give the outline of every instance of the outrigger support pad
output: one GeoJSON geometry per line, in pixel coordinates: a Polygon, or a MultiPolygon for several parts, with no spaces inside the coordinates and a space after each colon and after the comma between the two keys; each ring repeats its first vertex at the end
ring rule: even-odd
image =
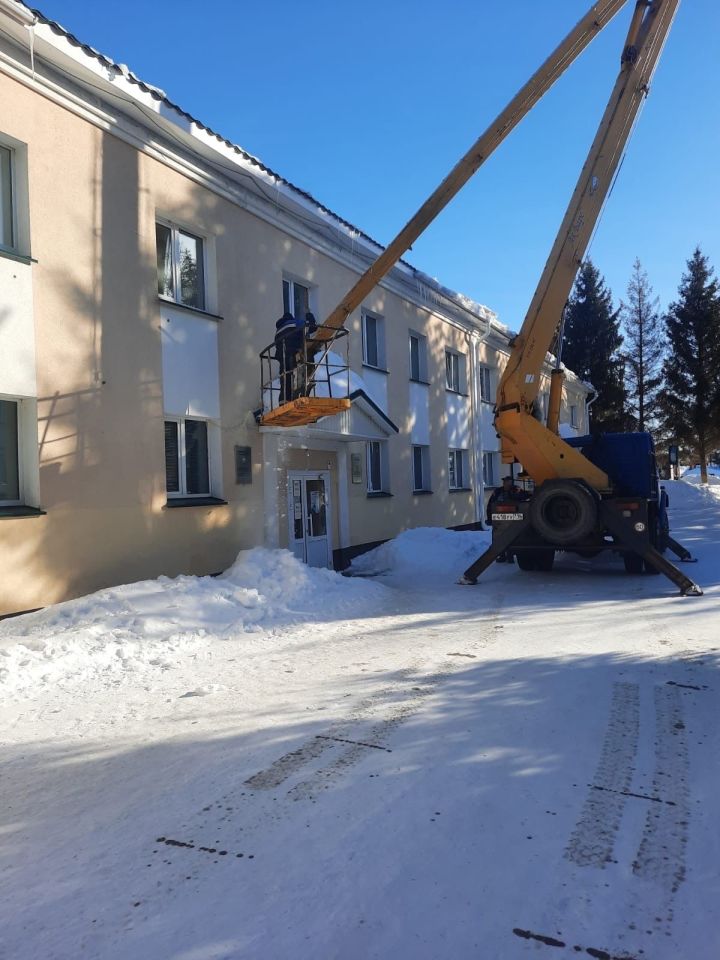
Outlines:
{"type": "Polygon", "coordinates": [[[676,555],[683,562],[689,562],[693,563],[697,562],[697,558],[692,557],[689,551],[677,541],[668,534],[665,534],[665,540],[667,545],[676,555]]]}
{"type": "Polygon", "coordinates": [[[606,503],[601,502],[601,519],[605,525],[615,537],[618,544],[627,549],[641,556],[643,560],[664,575],[679,587],[682,596],[703,596],[702,589],[656,549],[652,545],[647,538],[640,535],[633,527],[632,523],[613,510],[608,508],[606,503]]]}
{"type": "MultiPolygon", "coordinates": [[[[528,503],[517,503],[516,514],[522,514],[522,519],[505,520],[498,534],[493,531],[493,541],[486,551],[471,565],[456,582],[461,585],[475,585],[480,575],[503,553],[517,540],[529,524],[528,503]]],[[[496,521],[496,527],[500,521],[496,521]]]]}

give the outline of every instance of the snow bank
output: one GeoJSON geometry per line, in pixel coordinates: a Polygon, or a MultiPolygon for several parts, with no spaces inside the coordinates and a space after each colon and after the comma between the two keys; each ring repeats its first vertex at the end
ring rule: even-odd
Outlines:
{"type": "MultiPolygon", "coordinates": [[[[686,469],[681,475],[681,479],[693,483],[701,483],[701,475],[700,466],[686,469]]],[[[720,483],[720,466],[713,464],[708,464],[707,469],[709,483],[720,483]]]]}
{"type": "Polygon", "coordinates": [[[352,618],[382,606],[387,590],[379,584],[349,580],[330,570],[311,568],[297,560],[289,551],[257,548],[240,553],[232,566],[220,577],[165,577],[112,588],[35,613],[0,622],[0,692],[17,692],[73,679],[101,680],[106,686],[120,684],[124,678],[170,668],[181,655],[198,655],[215,640],[242,640],[248,645],[267,643],[271,637],[309,621],[324,621],[352,618]]]}
{"type": "Polygon", "coordinates": [[[396,538],[353,560],[350,569],[350,574],[367,575],[390,572],[415,575],[429,574],[443,578],[456,579],[490,544],[492,534],[488,531],[453,531],[442,528],[421,527],[403,532],[396,538]]]}

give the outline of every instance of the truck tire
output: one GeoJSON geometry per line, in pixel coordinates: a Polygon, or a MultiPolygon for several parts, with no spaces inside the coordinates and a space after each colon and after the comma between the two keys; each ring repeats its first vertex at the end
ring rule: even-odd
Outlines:
{"type": "Polygon", "coordinates": [[[554,480],[544,483],[534,494],[530,506],[530,522],[534,529],[544,540],[563,546],[568,546],[583,539],[590,534],[597,524],[598,509],[596,499],[589,489],[577,481],[571,480],[554,480]]]}
{"type": "Polygon", "coordinates": [[[631,552],[623,553],[623,560],[626,572],[632,575],[637,575],[643,573],[644,562],[642,557],[638,554],[631,552]]]}
{"type": "Polygon", "coordinates": [[[518,549],[515,553],[518,567],[522,570],[527,572],[537,570],[535,552],[531,550],[526,550],[518,549]]]}
{"type": "Polygon", "coordinates": [[[553,567],[555,556],[555,549],[549,548],[536,552],[536,569],[540,571],[547,572],[551,571],[553,567]]]}

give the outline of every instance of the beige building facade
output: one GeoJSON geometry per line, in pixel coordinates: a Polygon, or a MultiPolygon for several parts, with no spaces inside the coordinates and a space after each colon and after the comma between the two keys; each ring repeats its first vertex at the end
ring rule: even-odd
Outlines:
{"type": "MultiPolygon", "coordinates": [[[[310,309],[321,321],[381,249],[353,226],[170,103],[163,94],[12,0],[0,2],[0,551],[3,559],[0,614],[33,609],[122,582],[179,573],[211,574],[228,567],[239,550],[254,546],[287,547],[306,562],[340,568],[366,547],[414,526],[468,527],[482,522],[487,493],[503,472],[492,422],[495,387],[509,352],[509,333],[490,310],[454,293],[401,262],[350,319],[347,344],[352,404],[348,411],[298,429],[261,426],[260,352],[271,341],[282,310],[310,309]]],[[[561,417],[569,431],[586,431],[588,387],[568,374],[561,417]]]]}

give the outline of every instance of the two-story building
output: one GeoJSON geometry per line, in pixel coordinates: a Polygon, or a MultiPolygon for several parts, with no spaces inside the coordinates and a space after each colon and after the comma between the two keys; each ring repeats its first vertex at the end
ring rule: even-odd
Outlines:
{"type": "MultiPolygon", "coordinates": [[[[271,340],[280,314],[327,316],[381,249],[370,237],[172,103],[165,94],[15,0],[0,0],[0,557],[0,614],[32,609],[108,585],[164,574],[211,574],[228,566],[240,549],[258,545],[289,548],[307,563],[343,567],[353,555],[411,526],[432,525],[460,528],[482,523],[487,489],[497,484],[503,469],[491,416],[497,380],[509,353],[509,332],[489,309],[445,288],[402,261],[349,319],[347,346],[349,409],[309,426],[279,428],[258,424],[263,405],[258,356],[271,340]]],[[[588,387],[568,373],[561,417],[569,429],[586,430],[588,387]]]]}

